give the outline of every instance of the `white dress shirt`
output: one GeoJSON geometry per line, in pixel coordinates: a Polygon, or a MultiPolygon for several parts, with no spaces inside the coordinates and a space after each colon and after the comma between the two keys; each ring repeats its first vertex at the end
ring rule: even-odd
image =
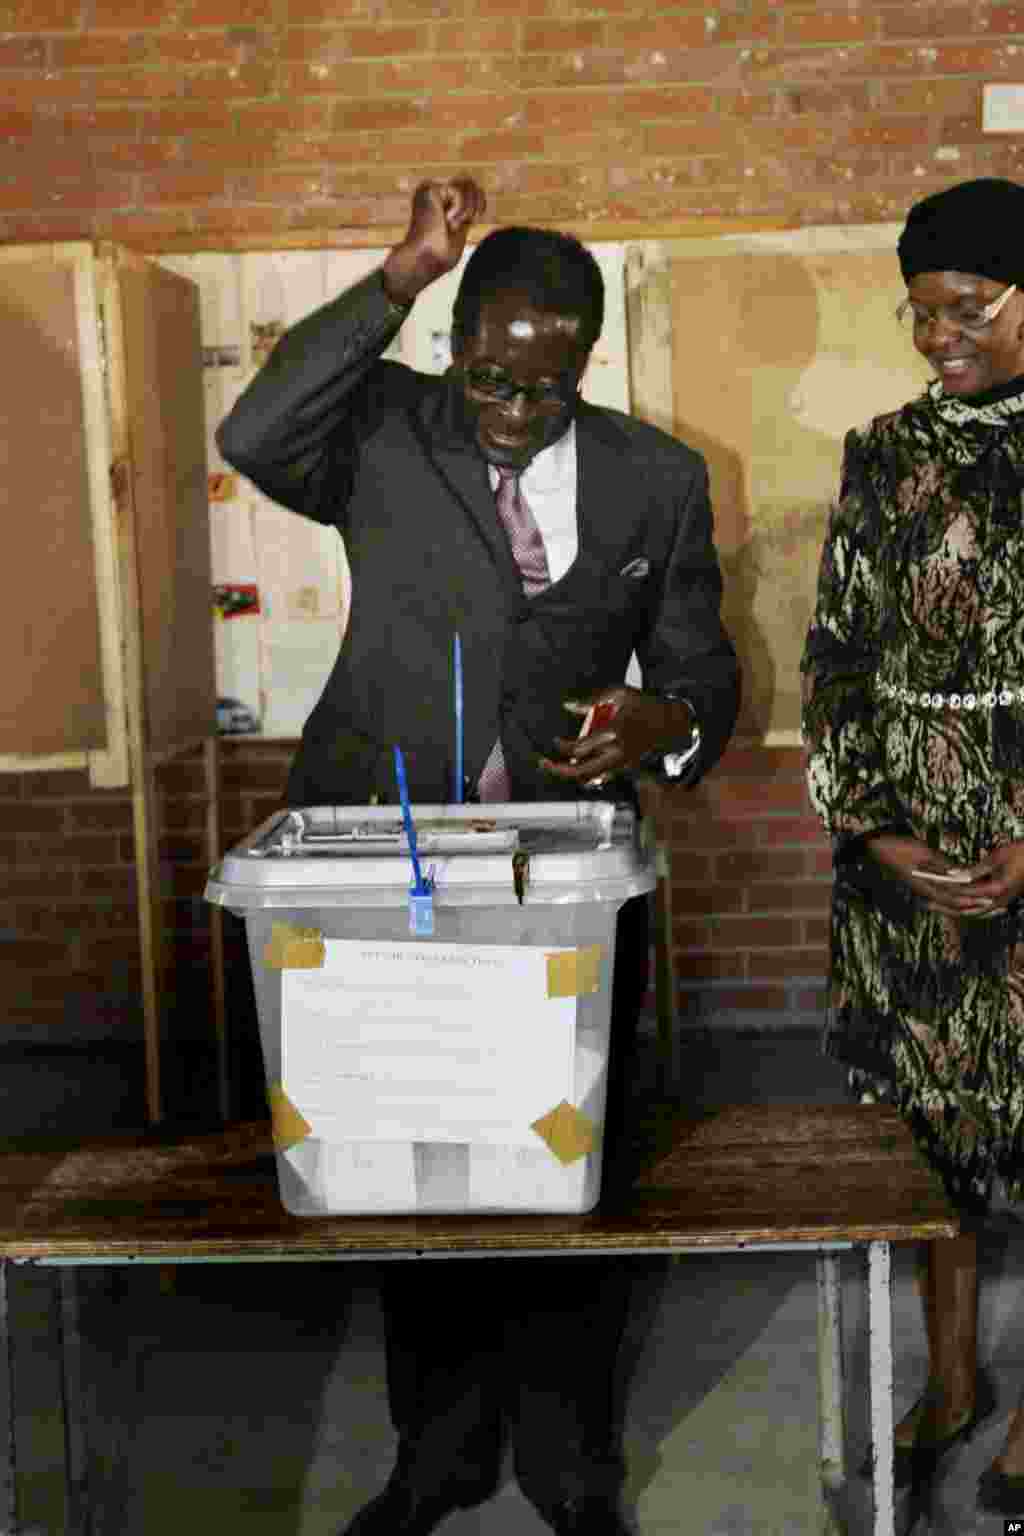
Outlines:
{"type": "MultiPolygon", "coordinates": [[[[538,526],[544,543],[551,580],[555,583],[566,573],[576,558],[578,547],[576,496],[577,490],[577,464],[575,424],[571,423],[566,433],[553,444],[539,452],[530,462],[520,477],[521,492],[538,526]]],[[[490,466],[488,470],[492,490],[496,490],[499,479],[497,470],[490,466]]]]}

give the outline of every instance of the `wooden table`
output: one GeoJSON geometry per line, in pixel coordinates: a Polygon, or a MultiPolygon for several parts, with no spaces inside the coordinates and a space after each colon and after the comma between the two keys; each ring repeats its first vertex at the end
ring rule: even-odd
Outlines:
{"type": "Polygon", "coordinates": [[[807,1249],[817,1254],[821,1477],[834,1529],[843,1530],[845,1469],[839,1253],[862,1244],[868,1251],[872,1438],[876,1449],[873,1536],[893,1536],[891,1243],[956,1236],[957,1219],[895,1111],[881,1106],[782,1107],[749,1105],[686,1115],[669,1105],[653,1109],[616,1165],[617,1177],[595,1212],[580,1216],[293,1217],[280,1206],[268,1124],[249,1122],[206,1133],[156,1130],[77,1143],[39,1140],[0,1143],[0,1320],[8,1368],[0,1392],[0,1511],[8,1510],[8,1536],[19,1533],[7,1285],[11,1263],[60,1266],[69,1530],[78,1536],[91,1531],[74,1276],[79,1265],[250,1261],[421,1260],[479,1256],[638,1255],[807,1249]]]}

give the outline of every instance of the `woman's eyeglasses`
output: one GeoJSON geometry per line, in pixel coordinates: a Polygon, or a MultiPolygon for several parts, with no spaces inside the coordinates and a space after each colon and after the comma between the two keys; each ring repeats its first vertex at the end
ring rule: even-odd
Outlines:
{"type": "Polygon", "coordinates": [[[985,332],[994,322],[1012,294],[1017,291],[1017,285],[1013,284],[988,305],[982,306],[967,301],[956,306],[942,306],[932,309],[913,303],[908,297],[899,305],[895,313],[900,324],[915,331],[922,331],[941,320],[953,329],[977,335],[985,332]]]}
{"type": "Polygon", "coordinates": [[[576,381],[544,382],[531,386],[520,384],[502,373],[488,369],[467,368],[464,373],[465,384],[474,395],[494,403],[509,404],[520,395],[529,408],[542,412],[560,412],[570,404],[576,389],[576,381]]]}

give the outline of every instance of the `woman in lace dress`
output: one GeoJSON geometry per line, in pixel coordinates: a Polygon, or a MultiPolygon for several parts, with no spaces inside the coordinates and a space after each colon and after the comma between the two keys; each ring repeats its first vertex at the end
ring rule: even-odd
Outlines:
{"type": "MultiPolygon", "coordinates": [[[[937,377],[921,397],[847,436],[840,493],[825,540],[817,601],[802,662],[809,791],[833,841],[835,870],[827,1050],[850,1068],[851,1085],[860,1096],[896,1103],[963,1214],[964,1237],[925,1246],[919,1267],[930,1354],[929,1386],[896,1431],[896,1480],[906,1482],[923,1457],[930,1467],[995,1406],[986,1377],[977,1375],[976,1229],[998,1185],[1015,1201],[1024,1198],[1024,374],[1024,266],[1024,186],[985,178],[959,184],[912,207],[898,247],[907,293],[901,319],[937,377]]],[[[982,1477],[978,1498],[987,1509],[1024,1511],[1024,1411],[1017,1409],[1001,1455],[982,1477]]]]}

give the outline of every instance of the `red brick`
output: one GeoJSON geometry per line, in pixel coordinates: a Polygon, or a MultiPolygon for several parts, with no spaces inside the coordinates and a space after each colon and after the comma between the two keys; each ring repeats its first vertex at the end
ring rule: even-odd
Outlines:
{"type": "Polygon", "coordinates": [[[138,931],[138,907],[132,904],[109,901],[95,901],[91,903],[80,903],[72,905],[58,905],[51,909],[53,926],[71,934],[84,932],[109,934],[120,933],[134,938],[138,931]]]}
{"type": "Polygon", "coordinates": [[[0,69],[43,69],[47,61],[47,44],[44,39],[37,37],[0,37],[0,69]]]}
{"type": "Polygon", "coordinates": [[[794,881],[784,885],[758,884],[750,887],[748,891],[748,905],[750,913],[787,911],[798,912],[829,911],[831,899],[831,883],[827,881],[794,881]]]}
{"type": "Polygon", "coordinates": [[[83,7],[82,0],[7,0],[3,7],[3,25],[13,32],[50,31],[73,29],[81,24],[83,7]]]}
{"type": "Polygon", "coordinates": [[[743,987],[715,989],[705,995],[705,1007],[707,1011],[723,1012],[738,1010],[780,1013],[788,1011],[788,1001],[785,988],[752,985],[743,987]]]}
{"type": "Polygon", "coordinates": [[[468,22],[461,19],[457,21],[440,23],[433,28],[433,51],[443,56],[455,54],[503,53],[513,44],[508,23],[500,21],[488,21],[468,22]]]}
{"type": "Polygon", "coordinates": [[[113,902],[122,902],[134,899],[137,893],[137,882],[134,867],[120,865],[102,869],[80,868],[76,875],[78,890],[83,898],[100,897],[113,902]]]}
{"type": "Polygon", "coordinates": [[[816,7],[806,10],[786,9],[781,18],[782,36],[786,44],[836,44],[872,41],[879,36],[879,25],[876,6],[845,6],[830,8],[816,7]]]}
{"type": "Polygon", "coordinates": [[[753,882],[776,881],[802,876],[805,871],[805,858],[802,852],[751,851],[718,854],[715,862],[715,881],[746,884],[753,882]]]}
{"type": "Polygon", "coordinates": [[[740,88],[736,89],[720,89],[715,93],[714,110],[723,117],[734,117],[744,121],[773,116],[777,109],[781,93],[773,89],[761,91],[750,91],[740,88]]]}
{"type": "Polygon", "coordinates": [[[20,803],[6,800],[0,803],[0,834],[18,835],[58,833],[67,827],[63,806],[55,805],[20,803]]]}
{"type": "Polygon", "coordinates": [[[696,791],[721,815],[730,819],[741,818],[759,822],[777,814],[800,814],[807,806],[806,790],[802,780],[775,780],[760,784],[750,781],[716,780],[710,777],[696,791]]]}
{"type": "Polygon", "coordinates": [[[233,177],[233,192],[238,201],[254,203],[269,202],[275,203],[321,201],[331,196],[332,188],[329,174],[319,174],[296,170],[277,170],[260,173],[244,174],[233,177]]]}
{"type": "Polygon", "coordinates": [[[280,812],[283,806],[283,793],[278,795],[258,796],[252,796],[247,799],[249,826],[261,823],[272,815],[280,812]]]}
{"type": "Polygon", "coordinates": [[[95,169],[102,171],[109,170],[152,172],[180,165],[182,152],[179,144],[169,140],[150,140],[137,142],[125,141],[104,143],[93,141],[87,148],[95,169]]]}
{"type": "Polygon", "coordinates": [[[105,215],[96,215],[94,233],[95,238],[115,240],[140,249],[155,252],[165,250],[169,243],[185,231],[191,231],[193,216],[181,209],[172,213],[139,213],[120,211],[105,215]]]}
{"type": "Polygon", "coordinates": [[[9,975],[0,974],[0,998],[3,1004],[5,1023],[5,1029],[10,1025],[12,1012],[19,1008],[34,1021],[40,1008],[45,1011],[47,1005],[65,1001],[73,994],[70,984],[70,976],[66,968],[58,969],[33,971],[12,968],[9,975]]]}
{"type": "MultiPolygon", "coordinates": [[[[225,27],[271,24],[277,20],[277,7],[274,0],[178,0],[177,13],[179,24],[188,27],[225,27]]],[[[289,16],[294,13],[297,0],[289,0],[288,8],[289,16]]]]}
{"type": "MultiPolygon", "coordinates": [[[[440,96],[453,91],[465,92],[517,88],[521,83],[521,64],[517,55],[498,55],[430,59],[430,90],[440,96]]],[[[392,92],[422,93],[424,62],[420,56],[375,61],[367,66],[369,85],[367,90],[350,89],[351,95],[370,94],[375,96],[392,92]]]]}
{"type": "MultiPolygon", "coordinates": [[[[466,9],[463,0],[390,0],[386,7],[389,20],[405,20],[417,18],[427,21],[438,21],[443,18],[462,17],[466,9]]],[[[505,38],[506,46],[508,34],[506,30],[505,38]]]]}
{"type": "Polygon", "coordinates": [[[524,55],[519,59],[516,82],[526,95],[556,87],[620,87],[626,79],[625,60],[621,50],[590,50],[577,55],[547,54],[524,55]]]}
{"type": "Polygon", "coordinates": [[[73,876],[66,871],[50,867],[41,868],[26,867],[6,870],[4,874],[4,893],[7,898],[17,903],[27,902],[39,904],[66,899],[73,891],[73,887],[81,872],[73,876]]]}
{"type": "MultiPolygon", "coordinates": [[[[301,97],[310,93],[323,92],[355,98],[364,98],[374,96],[375,72],[380,68],[361,61],[336,60],[329,63],[315,63],[295,62],[281,66],[281,94],[285,97],[301,97]]],[[[394,88],[401,89],[400,83],[394,88]]]]}
{"type": "Polygon", "coordinates": [[[825,976],[828,964],[828,949],[824,946],[816,947],[788,948],[771,951],[757,951],[750,956],[750,976],[755,979],[774,979],[796,977],[825,976]]]}
{"type": "Polygon", "coordinates": [[[935,78],[924,78],[919,80],[887,80],[881,84],[881,104],[886,111],[925,114],[933,116],[980,115],[981,85],[976,81],[935,78]]]}
{"type": "Polygon", "coordinates": [[[606,44],[605,25],[602,21],[567,20],[531,20],[523,24],[520,45],[523,53],[550,53],[562,55],[574,50],[596,50],[606,44]]]}
{"type": "Polygon", "coordinates": [[[132,826],[132,801],[125,799],[109,799],[99,796],[95,796],[88,800],[72,800],[68,807],[69,827],[78,833],[90,833],[94,831],[129,831],[132,826]]]}
{"type": "Polygon", "coordinates": [[[672,848],[683,847],[689,850],[708,850],[725,849],[738,846],[748,846],[754,841],[752,830],[739,822],[727,822],[715,819],[705,814],[696,813],[690,818],[677,814],[670,823],[671,830],[670,837],[672,848]]]}
{"type": "Polygon", "coordinates": [[[251,62],[236,67],[223,66],[191,71],[182,79],[182,93],[186,99],[211,99],[222,100],[237,97],[263,97],[275,88],[275,65],[251,62]]]}
{"type": "Polygon", "coordinates": [[[972,6],[943,1],[933,4],[908,4],[883,7],[879,12],[880,35],[884,38],[914,38],[927,42],[942,36],[972,39],[985,30],[984,9],[976,21],[972,6]]]}
{"type": "Polygon", "coordinates": [[[118,862],[118,852],[115,841],[105,834],[89,834],[65,836],[54,830],[41,833],[21,835],[17,840],[18,860],[21,864],[52,864],[57,865],[78,864],[105,865],[118,862]]]}
{"type": "MultiPolygon", "coordinates": [[[[498,16],[516,20],[526,17],[548,17],[552,10],[551,0],[467,0],[467,13],[475,16],[494,17],[498,16]]],[[[601,9],[606,12],[619,8],[631,9],[636,0],[604,0],[601,9]]]]}
{"type": "Polygon", "coordinates": [[[189,214],[192,227],[197,231],[210,233],[214,238],[218,235],[239,233],[248,236],[285,234],[289,228],[289,210],[264,206],[260,207],[245,206],[235,207],[224,205],[210,208],[198,207],[189,214]]]}
{"type": "Polygon", "coordinates": [[[160,813],[162,825],[170,831],[178,832],[185,831],[203,832],[206,826],[208,806],[205,797],[168,797],[161,802],[160,813]]]}
{"type": "MultiPolygon", "coordinates": [[[[706,922],[682,921],[678,920],[673,923],[671,931],[671,948],[674,958],[693,954],[704,956],[712,953],[709,926],[706,922]]],[[[745,967],[745,950],[734,951],[745,967]]]]}
{"type": "Polygon", "coordinates": [[[144,33],[132,32],[128,33],[88,33],[70,37],[54,39],[51,43],[51,67],[56,70],[99,69],[111,69],[122,66],[142,64],[148,58],[150,51],[150,40],[144,33]]]}
{"type": "Polygon", "coordinates": [[[25,800],[59,798],[67,798],[88,792],[90,785],[87,769],[74,770],[43,770],[26,772],[20,775],[23,796],[25,800]]]}
{"type": "MultiPolygon", "coordinates": [[[[137,112],[138,134],[144,139],[201,135],[227,135],[233,131],[236,110],[241,115],[259,110],[249,105],[241,105],[236,108],[235,104],[166,102],[137,112]]],[[[102,122],[98,120],[93,131],[100,133],[104,132],[102,122]]]]}
{"type": "Polygon", "coordinates": [[[722,9],[705,15],[705,41],[721,45],[768,43],[777,41],[781,35],[781,24],[778,16],[758,5],[752,5],[735,12],[722,9]]]}
{"type": "Polygon", "coordinates": [[[804,920],[803,927],[803,943],[823,947],[828,945],[830,933],[830,924],[828,919],[813,919],[809,918],[804,920]]]}
{"type": "Polygon", "coordinates": [[[812,1012],[824,1014],[827,1006],[827,988],[823,986],[815,989],[797,989],[792,996],[792,1004],[794,1011],[802,1013],[812,1012]]]}
{"type": "Polygon", "coordinates": [[[878,115],[848,124],[843,130],[840,141],[843,147],[864,148],[887,148],[906,149],[918,146],[922,148],[934,142],[935,128],[925,120],[907,115],[878,115]]]}
{"type": "Polygon", "coordinates": [[[974,27],[970,29],[975,35],[979,33],[993,35],[1007,34],[1021,36],[1024,32],[1024,6],[1017,4],[1006,4],[992,3],[982,5],[979,10],[974,27]]]}
{"type": "MultiPolygon", "coordinates": [[[[866,83],[819,83],[811,82],[805,85],[783,89],[777,93],[781,111],[786,115],[821,114],[858,116],[869,113],[873,108],[871,87],[866,83]]],[[[898,90],[902,88],[902,83],[887,83],[885,89],[898,90]]],[[[896,110],[901,110],[895,102],[888,102],[896,110]]]]}
{"type": "Polygon", "coordinates": [[[61,94],[73,95],[77,93],[82,100],[96,101],[133,99],[144,102],[159,98],[175,97],[180,91],[181,75],[164,70],[150,69],[126,69],[121,71],[106,70],[75,74],[47,81],[47,95],[52,94],[54,85],[61,85],[61,94]]]}
{"type": "Polygon", "coordinates": [[[189,838],[182,836],[162,836],[158,839],[160,859],[181,863],[207,863],[204,840],[198,837],[189,838]]]}
{"type": "MultiPolygon", "coordinates": [[[[390,132],[423,126],[426,122],[437,129],[442,125],[439,120],[445,111],[446,104],[438,103],[436,107],[422,100],[381,100],[375,101],[338,103],[331,110],[330,128],[336,133],[353,132],[366,133],[380,131],[390,132]]],[[[485,98],[482,103],[468,102],[464,118],[461,108],[463,103],[447,104],[453,128],[461,128],[464,121],[468,121],[469,127],[480,126],[477,115],[479,107],[489,105],[489,99],[485,98]]]]}
{"type": "Polygon", "coordinates": [[[754,840],[758,846],[771,847],[802,844],[828,846],[828,840],[821,823],[816,817],[781,817],[768,821],[758,821],[753,829],[754,840]]]}
{"type": "Polygon", "coordinates": [[[671,894],[673,918],[677,916],[710,916],[721,914],[739,913],[745,910],[745,887],[710,885],[693,886],[673,883],[671,894]]]}
{"type": "Polygon", "coordinates": [[[745,978],[746,973],[745,954],[710,952],[703,954],[674,955],[672,966],[674,976],[680,982],[725,979],[740,980],[745,978]]]}
{"type": "Polygon", "coordinates": [[[254,31],[234,31],[221,33],[201,32],[183,32],[161,36],[154,46],[154,51],[159,60],[182,65],[224,66],[229,68],[257,60],[273,51],[273,40],[271,34],[254,31]]]}
{"type": "Polygon", "coordinates": [[[338,22],[349,19],[355,19],[365,14],[364,0],[289,0],[287,11],[289,23],[308,24],[338,22]]]}
{"type": "Polygon", "coordinates": [[[605,46],[622,49],[627,55],[633,56],[641,52],[650,52],[657,55],[674,55],[686,50],[699,49],[708,44],[717,45],[720,41],[716,29],[709,28],[706,15],[700,11],[681,14],[625,17],[621,20],[606,22],[601,40],[605,46]]]}
{"type": "Polygon", "coordinates": [[[346,29],[345,38],[348,55],[354,59],[381,58],[392,58],[402,55],[420,56],[429,50],[430,34],[425,26],[407,25],[403,26],[353,26],[346,29]]]}
{"type": "Polygon", "coordinates": [[[13,942],[0,945],[0,957],[4,962],[0,970],[5,970],[13,964],[20,970],[25,971],[36,969],[50,971],[67,971],[69,963],[69,947],[66,942],[37,938],[19,938],[13,942]]]}
{"type": "Polygon", "coordinates": [[[129,28],[151,29],[165,25],[168,18],[167,0],[92,0],[91,11],[91,27],[100,30],[121,30],[129,28]]]}
{"type": "Polygon", "coordinates": [[[711,918],[712,947],[723,950],[774,949],[796,945],[801,942],[802,936],[799,920],[764,916],[723,916],[711,918]]]}
{"type": "MultiPolygon", "coordinates": [[[[469,136],[461,147],[466,155],[477,161],[522,159],[542,156],[553,141],[557,146],[558,140],[548,140],[543,134],[511,131],[503,134],[497,133],[484,136],[469,136]]],[[[437,158],[443,154],[443,142],[438,141],[437,158]]]]}

